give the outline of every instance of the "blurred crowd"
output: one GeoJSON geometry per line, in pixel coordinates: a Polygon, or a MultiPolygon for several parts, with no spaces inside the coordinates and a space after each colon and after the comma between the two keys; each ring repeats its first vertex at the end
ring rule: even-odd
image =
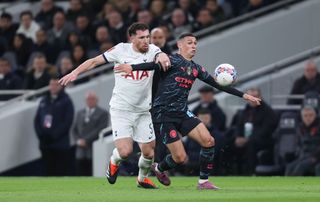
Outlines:
{"type": "MultiPolygon", "coordinates": [[[[183,32],[195,32],[231,18],[260,8],[277,0],[171,0],[167,1],[161,0],[99,0],[95,1],[81,0],[69,0],[67,8],[58,7],[53,0],[41,0],[40,5],[40,10],[35,13],[32,9],[19,12],[19,22],[13,22],[13,14],[5,11],[0,12],[0,75],[0,90],[25,89],[38,89],[48,85],[51,74],[62,76],[70,72],[76,67],[87,59],[104,52],[119,42],[127,42],[126,28],[132,23],[138,21],[149,25],[150,29],[158,28],[164,31],[165,42],[175,39],[183,32]]],[[[0,96],[0,100],[12,99],[12,95],[0,96]]],[[[169,52],[170,47],[166,46],[164,51],[169,52]]]]}
{"type": "MultiPolygon", "coordinates": [[[[49,85],[49,93],[42,98],[34,120],[35,131],[40,142],[40,148],[45,168],[45,175],[92,175],[92,142],[97,139],[100,131],[108,125],[108,112],[98,105],[98,96],[93,92],[87,92],[83,109],[75,113],[72,101],[64,90],[58,83],[58,78],[70,72],[87,59],[106,51],[117,43],[127,41],[126,29],[133,22],[139,21],[148,24],[151,29],[151,41],[169,55],[172,51],[166,42],[174,39],[183,32],[195,32],[237,16],[254,10],[275,2],[275,0],[168,0],[116,0],[102,1],[70,0],[68,10],[56,6],[53,0],[42,0],[40,12],[21,11],[19,23],[13,22],[12,13],[2,12],[0,18],[0,90],[21,89],[38,89],[49,85]],[[70,146],[70,133],[76,141],[75,147],[70,146]]],[[[260,106],[248,104],[236,113],[228,127],[226,117],[215,98],[216,91],[207,85],[199,89],[200,101],[193,111],[208,128],[216,140],[215,175],[272,175],[276,174],[287,175],[320,175],[320,124],[319,120],[320,98],[320,76],[315,62],[311,60],[306,63],[303,75],[295,81],[291,91],[292,95],[305,95],[303,99],[288,99],[288,105],[301,105],[301,111],[283,111],[275,110],[264,101],[260,106]]],[[[189,158],[188,164],[176,171],[185,175],[198,175],[200,146],[187,137],[184,142],[189,158]]],[[[137,170],[134,156],[121,170],[122,174],[132,175],[137,170]]],[[[167,150],[164,146],[157,145],[156,160],[160,160],[167,150]]],[[[248,94],[261,98],[261,91],[257,88],[247,89],[248,94]]],[[[0,96],[0,100],[8,100],[14,96],[5,94],[0,96]]],[[[86,82],[88,78],[77,82],[86,82]]]]}

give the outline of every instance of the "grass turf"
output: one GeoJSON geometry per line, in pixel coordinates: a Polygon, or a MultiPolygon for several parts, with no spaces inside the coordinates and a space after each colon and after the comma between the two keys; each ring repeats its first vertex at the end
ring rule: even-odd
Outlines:
{"type": "Polygon", "coordinates": [[[176,202],[224,201],[262,202],[267,201],[278,202],[294,201],[305,202],[309,201],[320,202],[320,177],[218,177],[212,178],[217,186],[223,189],[218,191],[206,190],[196,190],[197,177],[172,177],[172,183],[170,187],[160,186],[160,189],[154,190],[147,190],[136,187],[135,178],[131,177],[120,177],[115,185],[110,185],[102,178],[69,177],[61,178],[52,178],[22,177],[18,178],[10,177],[4,177],[0,178],[0,202],[14,201],[41,202],[53,201],[62,202],[96,201],[103,202],[133,201],[142,202],[153,201],[176,202]]]}

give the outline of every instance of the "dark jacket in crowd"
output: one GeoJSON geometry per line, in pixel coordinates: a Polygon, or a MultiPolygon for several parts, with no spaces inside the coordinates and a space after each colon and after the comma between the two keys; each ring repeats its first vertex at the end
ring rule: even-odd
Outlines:
{"type": "Polygon", "coordinates": [[[300,125],[300,133],[298,138],[299,146],[299,158],[303,158],[312,157],[316,159],[318,163],[320,160],[320,126],[319,119],[317,119],[309,126],[308,127],[303,124],[300,125]]]}
{"type": "MultiPolygon", "coordinates": [[[[21,81],[20,77],[17,76],[12,73],[5,74],[3,78],[0,78],[0,90],[8,90],[21,89],[22,85],[22,81],[21,81]]],[[[15,95],[0,95],[0,100],[7,100],[11,98],[15,97],[15,95]]]]}
{"type": "Polygon", "coordinates": [[[35,21],[41,25],[41,27],[47,30],[51,28],[52,28],[53,24],[53,17],[55,13],[59,11],[63,12],[63,10],[62,8],[54,5],[52,9],[45,12],[41,10],[40,11],[36,16],[35,19],[35,21]]]}
{"type": "MultiPolygon", "coordinates": [[[[310,82],[305,78],[307,77],[303,76],[299,78],[295,81],[290,93],[291,94],[300,94],[300,95],[304,94],[309,91],[315,91],[319,93],[320,93],[320,74],[318,73],[314,81],[315,82],[310,82]]],[[[288,102],[288,104],[302,104],[302,100],[293,99],[289,99],[288,102]]]]}
{"type": "Polygon", "coordinates": [[[211,122],[214,127],[220,131],[225,131],[226,127],[226,117],[224,113],[220,107],[218,106],[217,101],[213,101],[212,103],[203,105],[204,104],[199,104],[193,111],[194,115],[195,113],[196,115],[201,108],[205,108],[209,110],[211,113],[211,118],[212,116],[211,122]]]}
{"type": "Polygon", "coordinates": [[[54,100],[50,94],[46,95],[41,101],[38,108],[34,122],[35,130],[40,142],[40,149],[45,149],[66,150],[70,148],[69,131],[71,127],[73,121],[74,113],[74,107],[72,102],[68,95],[62,90],[54,100]]]}
{"type": "Polygon", "coordinates": [[[32,70],[28,73],[27,74],[25,78],[24,88],[27,89],[38,89],[43,87],[48,86],[49,82],[51,77],[47,69],[45,69],[43,73],[40,77],[36,79],[34,76],[34,70],[32,70]]]}
{"type": "Polygon", "coordinates": [[[85,139],[87,144],[91,147],[92,142],[97,139],[100,131],[106,127],[107,127],[108,123],[108,112],[100,107],[96,107],[93,113],[86,119],[86,109],[80,110],[77,114],[76,119],[73,130],[73,133],[76,139],[81,138],[85,139]]]}
{"type": "Polygon", "coordinates": [[[236,135],[241,136],[245,136],[244,131],[244,126],[246,122],[249,122],[253,124],[253,128],[251,136],[248,138],[255,142],[260,146],[264,148],[272,147],[273,143],[272,135],[274,131],[276,128],[278,122],[277,117],[275,113],[271,107],[264,102],[262,102],[260,106],[254,107],[249,106],[251,105],[247,105],[244,110],[239,116],[239,117],[236,128],[236,135]]]}

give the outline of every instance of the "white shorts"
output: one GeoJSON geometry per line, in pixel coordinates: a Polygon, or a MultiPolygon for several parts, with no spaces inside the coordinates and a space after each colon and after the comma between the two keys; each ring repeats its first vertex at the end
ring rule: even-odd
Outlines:
{"type": "Polygon", "coordinates": [[[155,135],[153,126],[150,112],[137,113],[133,112],[115,109],[111,108],[110,110],[112,130],[113,134],[113,139],[115,140],[123,138],[127,138],[129,137],[133,139],[135,141],[139,143],[148,143],[154,140],[155,140],[155,135]]]}

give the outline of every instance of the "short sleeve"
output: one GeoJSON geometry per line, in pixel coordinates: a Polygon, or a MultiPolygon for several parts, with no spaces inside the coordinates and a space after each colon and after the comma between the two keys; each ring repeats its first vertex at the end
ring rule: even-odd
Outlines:
{"type": "Polygon", "coordinates": [[[155,57],[157,54],[162,52],[161,49],[153,44],[151,44],[149,45],[150,51],[150,56],[149,57],[150,61],[154,61],[155,57]]]}
{"type": "Polygon", "coordinates": [[[108,62],[115,62],[119,60],[119,55],[121,52],[123,48],[123,43],[120,43],[115,46],[111,48],[105,52],[104,51],[103,56],[107,63],[108,62]]]}

